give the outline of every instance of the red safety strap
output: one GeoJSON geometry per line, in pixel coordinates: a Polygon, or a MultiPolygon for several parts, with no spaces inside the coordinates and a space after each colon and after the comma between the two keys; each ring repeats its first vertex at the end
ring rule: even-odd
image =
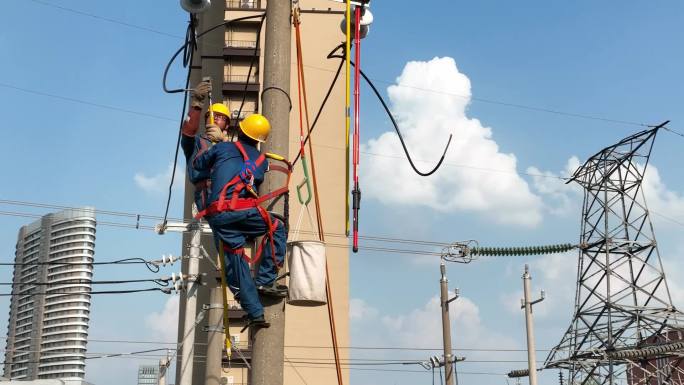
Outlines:
{"type": "Polygon", "coordinates": [[[262,207],[258,207],[259,212],[267,226],[268,230],[257,249],[256,253],[253,257],[249,257],[246,253],[244,247],[234,249],[224,244],[224,251],[230,253],[239,255],[250,265],[256,264],[261,258],[266,241],[268,240],[271,251],[271,257],[276,267],[281,269],[282,264],[277,261],[275,254],[275,242],[273,238],[274,232],[281,223],[278,219],[271,221],[270,215],[262,207]]]}

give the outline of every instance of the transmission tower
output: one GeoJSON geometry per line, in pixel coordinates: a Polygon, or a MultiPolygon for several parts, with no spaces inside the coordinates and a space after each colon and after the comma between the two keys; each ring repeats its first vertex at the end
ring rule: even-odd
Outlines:
{"type": "Polygon", "coordinates": [[[666,123],[630,136],[592,156],[575,172],[570,181],[578,182],[584,189],[583,216],[574,315],[570,325],[560,342],[550,353],[544,367],[568,370],[567,385],[604,384],[649,385],[684,384],[684,367],[683,314],[673,306],[641,185],[656,134],[666,123]]]}

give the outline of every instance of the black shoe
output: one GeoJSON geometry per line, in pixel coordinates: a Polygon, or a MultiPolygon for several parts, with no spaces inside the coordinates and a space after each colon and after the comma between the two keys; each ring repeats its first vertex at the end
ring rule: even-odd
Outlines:
{"type": "Polygon", "coordinates": [[[252,319],[248,318],[248,321],[246,325],[241,329],[241,333],[243,332],[250,327],[259,328],[266,328],[270,327],[270,323],[266,321],[263,315],[252,319]]]}
{"type": "Polygon", "coordinates": [[[278,298],[283,298],[287,297],[288,293],[288,287],[285,285],[279,285],[273,284],[268,286],[264,285],[257,286],[257,290],[261,295],[268,296],[278,298]]]}

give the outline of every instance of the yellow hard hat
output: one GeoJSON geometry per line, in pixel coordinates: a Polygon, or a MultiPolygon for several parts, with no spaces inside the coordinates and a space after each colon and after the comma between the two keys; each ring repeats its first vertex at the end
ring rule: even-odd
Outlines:
{"type": "Polygon", "coordinates": [[[270,123],[263,115],[259,114],[251,114],[244,119],[238,124],[242,132],[247,136],[259,142],[265,142],[268,137],[271,127],[270,123]]]}
{"type": "MultiPolygon", "coordinates": [[[[226,105],[222,103],[214,103],[211,107],[211,111],[216,114],[217,113],[224,115],[229,118],[231,114],[230,113],[226,105]]],[[[209,114],[209,111],[207,111],[207,114],[209,114]]]]}

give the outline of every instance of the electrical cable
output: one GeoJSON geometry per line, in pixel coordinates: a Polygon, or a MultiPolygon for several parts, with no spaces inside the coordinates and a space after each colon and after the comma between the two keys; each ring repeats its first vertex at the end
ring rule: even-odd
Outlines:
{"type": "Polygon", "coordinates": [[[124,294],[156,291],[167,292],[161,288],[149,288],[147,289],[119,290],[99,291],[85,291],[63,292],[42,292],[21,294],[15,293],[0,293],[0,296],[4,297],[15,296],[26,296],[49,295],[78,295],[82,294],[89,295],[112,294],[124,294]]]}
{"type": "Polygon", "coordinates": [[[183,52],[183,67],[187,67],[192,62],[194,52],[196,48],[197,39],[218,28],[227,26],[236,21],[247,20],[259,17],[265,18],[265,13],[257,16],[248,16],[226,21],[214,26],[199,34],[195,31],[195,17],[190,13],[190,23],[186,31],[186,36],[185,43],[176,51],[167,64],[164,70],[162,81],[163,90],[167,93],[175,93],[184,92],[184,99],[179,128],[170,183],[162,228],[166,227],[172,193],[172,189],[175,177],[182,134],[182,127],[184,123],[185,113],[187,105],[187,94],[193,67],[189,66],[184,89],[168,89],[166,83],[168,72],[172,64],[180,53],[183,52]]]}
{"type": "Polygon", "coordinates": [[[145,264],[148,269],[152,272],[155,273],[159,272],[159,267],[152,261],[148,261],[142,258],[136,257],[128,258],[112,261],[101,261],[65,262],[52,261],[44,262],[0,262],[0,266],[37,266],[42,265],[65,266],[77,266],[88,265],[93,266],[97,265],[140,264],[145,264]]]}
{"type": "MultiPolygon", "coordinates": [[[[436,165],[428,172],[423,172],[417,169],[408,150],[398,125],[394,117],[381,94],[379,92],[373,83],[360,68],[359,72],[364,79],[371,88],[380,102],[391,121],[398,136],[404,152],[413,170],[419,175],[425,177],[430,176],[439,169],[444,160],[452,139],[454,134],[449,134],[449,138],[441,156],[436,165]]],[[[344,56],[336,55],[331,56],[344,59],[344,56]]],[[[351,60],[351,65],[356,66],[356,64],[351,60]]]]}
{"type": "Polygon", "coordinates": [[[251,60],[243,92],[242,99],[238,112],[236,119],[239,120],[245,103],[249,84],[249,81],[252,71],[254,65],[259,52],[260,40],[261,33],[266,16],[266,14],[264,13],[259,24],[257,31],[255,46],[253,54],[251,60]]]}
{"type": "MultiPolygon", "coordinates": [[[[304,144],[308,143],[310,136],[312,133],[330,96],[333,90],[338,78],[344,63],[344,60],[341,60],[339,65],[336,71],[332,81],[325,95],[311,126],[308,131],[306,138],[304,140],[304,144]]],[[[328,54],[327,58],[331,58],[331,55],[341,47],[344,46],[341,44],[328,54]]],[[[292,163],[292,167],[294,167],[302,154],[298,154],[295,158],[292,163]]]]}
{"type": "MultiPolygon", "coordinates": [[[[162,228],[166,227],[169,208],[172,195],[172,190],[175,179],[178,157],[182,135],[182,129],[187,106],[187,90],[189,86],[192,69],[190,66],[187,72],[185,88],[180,91],[184,92],[183,104],[178,132],[173,164],[167,199],[162,228]]],[[[166,77],[170,66],[179,52],[183,51],[183,66],[185,67],[192,62],[196,45],[195,20],[194,16],[190,13],[190,22],[186,32],[186,37],[185,44],[169,62],[165,70],[163,78],[163,87],[165,92],[170,93],[180,92],[177,90],[168,90],[166,87],[166,77]],[[187,45],[190,45],[189,50],[187,45]]]]}
{"type": "Polygon", "coordinates": [[[7,282],[0,282],[0,286],[11,286],[15,287],[28,286],[57,286],[73,284],[106,285],[124,284],[133,283],[151,282],[163,287],[168,286],[169,284],[169,280],[161,279],[146,279],[124,280],[100,281],[92,281],[85,279],[77,279],[75,278],[62,281],[54,282],[21,282],[17,283],[7,282]]]}

